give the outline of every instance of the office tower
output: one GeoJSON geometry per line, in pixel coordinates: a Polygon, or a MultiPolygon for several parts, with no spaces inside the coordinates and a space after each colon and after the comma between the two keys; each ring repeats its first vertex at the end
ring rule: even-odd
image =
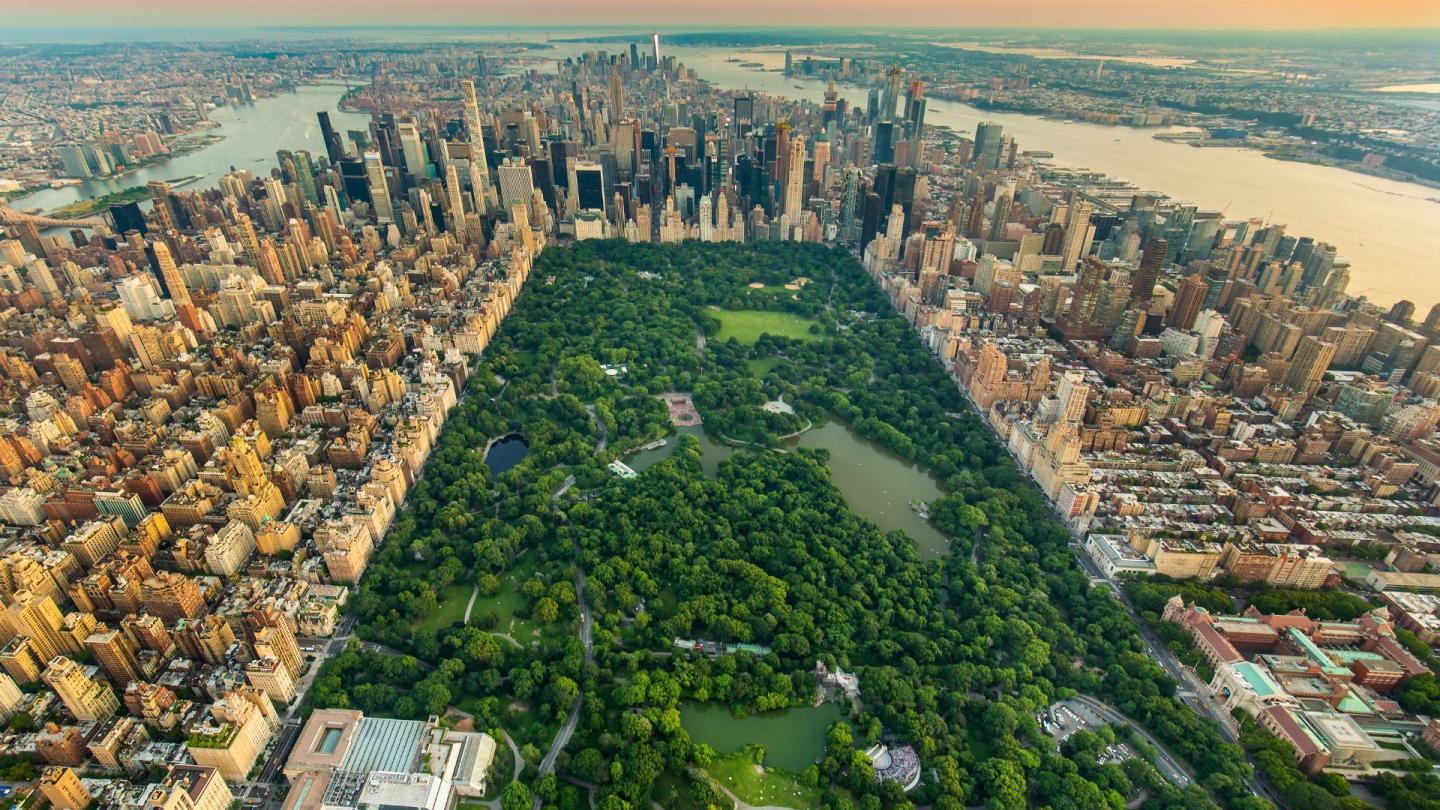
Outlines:
{"type": "Polygon", "coordinates": [[[989,233],[987,238],[991,241],[1001,241],[1005,240],[1014,197],[1014,188],[1007,185],[997,190],[989,233]]]}
{"type": "Polygon", "coordinates": [[[365,151],[362,157],[373,216],[378,223],[383,224],[394,222],[394,213],[385,176],[384,165],[380,153],[376,151],[365,151]]]}
{"type": "Polygon", "coordinates": [[[75,718],[82,721],[98,721],[110,718],[119,708],[119,702],[113,690],[106,684],[90,677],[81,665],[64,656],[56,656],[50,662],[42,678],[55,692],[75,718]]]}
{"type": "Polygon", "coordinates": [[[319,111],[317,115],[328,159],[332,165],[338,165],[341,159],[345,157],[345,152],[342,141],[332,126],[329,115],[327,111],[319,111]]]}
{"type": "Polygon", "coordinates": [[[452,162],[446,166],[445,184],[449,209],[449,229],[452,234],[462,233],[465,215],[462,192],[456,167],[452,162]]]}
{"type": "Polygon", "coordinates": [[[874,142],[872,158],[872,162],[878,164],[886,164],[894,162],[895,144],[894,122],[887,120],[876,122],[874,129],[874,142]]]}
{"type": "Polygon", "coordinates": [[[1320,383],[1335,354],[1335,345],[1311,336],[1302,338],[1284,378],[1284,386],[1298,393],[1311,394],[1320,383]]]}
{"type": "Polygon", "coordinates": [[[749,131],[754,120],[754,95],[746,95],[737,95],[734,100],[734,116],[735,126],[734,137],[740,137],[749,131]]]}
{"type": "Polygon", "coordinates": [[[653,32],[652,37],[653,67],[657,69],[659,68],[661,56],[660,53],[660,40],[658,32],[653,32]]]}
{"type": "Polygon", "coordinates": [[[923,95],[923,82],[917,79],[911,82],[906,98],[905,117],[908,138],[919,140],[923,135],[924,121],[926,106],[926,100],[923,95]]]}
{"type": "Polygon", "coordinates": [[[640,61],[638,53],[638,44],[632,41],[629,46],[629,67],[632,69],[638,69],[640,65],[640,61]]]}
{"type": "Polygon", "coordinates": [[[898,67],[892,66],[886,70],[886,79],[881,100],[880,112],[883,118],[887,120],[895,118],[902,84],[902,72],[898,67]]]}
{"type": "Polygon", "coordinates": [[[135,201],[109,207],[109,213],[117,233],[122,234],[135,231],[143,235],[149,231],[143,213],[135,201]]]}
{"type": "Polygon", "coordinates": [[[1132,303],[1146,308],[1153,298],[1154,287],[1158,282],[1163,263],[1168,252],[1168,242],[1162,238],[1153,238],[1148,240],[1143,251],[1138,269],[1132,282],[1130,299],[1132,303]]]}
{"type": "Polygon", "coordinates": [[[618,69],[612,68],[609,79],[609,88],[610,118],[611,122],[617,122],[624,116],[623,90],[621,77],[618,69]]]}
{"type": "Polygon", "coordinates": [[[1408,300],[1400,300],[1394,304],[1387,314],[1386,319],[1392,323],[1403,326],[1408,325],[1413,318],[1416,307],[1414,303],[1408,300]]]}
{"type": "Polygon", "coordinates": [[[48,595],[21,589],[13,595],[11,603],[1,615],[12,636],[23,636],[29,639],[36,655],[41,661],[48,661],[66,650],[66,646],[62,636],[63,617],[52,598],[48,595]]]}
{"type": "Polygon", "coordinates": [[[576,161],[573,170],[573,189],[579,210],[605,211],[605,186],[603,165],[589,161],[576,161]]]}
{"type": "Polygon", "coordinates": [[[1165,319],[1165,325],[1184,330],[1192,328],[1204,304],[1209,288],[1200,274],[1192,274],[1182,279],[1179,283],[1174,301],[1165,319]]]}
{"type": "Polygon", "coordinates": [[[427,161],[425,148],[419,130],[418,123],[412,118],[404,118],[397,122],[397,133],[403,159],[407,174],[413,179],[419,181],[427,176],[427,161]]]}
{"type": "Polygon", "coordinates": [[[1090,220],[1091,208],[1090,203],[1077,200],[1071,206],[1067,216],[1062,261],[1063,270],[1068,271],[1074,268],[1082,256],[1088,252],[1091,230],[1090,220]]]}
{"type": "Polygon", "coordinates": [[[144,680],[145,675],[137,656],[137,648],[129,637],[119,631],[110,629],[101,623],[85,640],[85,646],[113,684],[122,688],[130,682],[144,680]]]}
{"type": "Polygon", "coordinates": [[[973,147],[972,158],[978,170],[983,171],[993,170],[998,167],[1000,160],[1001,141],[1003,134],[1003,128],[1001,124],[993,122],[981,122],[977,124],[975,140],[973,147]]]}
{"type": "Polygon", "coordinates": [[[532,171],[530,167],[524,163],[514,159],[507,158],[498,168],[500,191],[501,198],[500,203],[502,207],[508,208],[518,203],[528,204],[534,190],[532,171]]]}

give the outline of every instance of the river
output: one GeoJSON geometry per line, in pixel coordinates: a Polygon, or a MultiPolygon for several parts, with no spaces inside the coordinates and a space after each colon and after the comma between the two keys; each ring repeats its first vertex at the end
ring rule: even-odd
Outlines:
{"type": "MultiPolygon", "coordinates": [[[[1428,199],[1440,197],[1440,189],[1365,175],[1339,168],[1273,159],[1251,149],[1198,148],[1154,139],[1157,129],[1066,122],[1033,115],[985,111],[966,103],[930,98],[925,120],[971,136],[980,121],[996,121],[1026,149],[1053,152],[1056,165],[1087,168],[1125,179],[1146,190],[1156,191],[1238,219],[1257,216],[1287,226],[1287,232],[1331,243],[1353,264],[1349,291],[1387,305],[1404,297],[1414,302],[1421,317],[1440,297],[1440,274],[1432,271],[1434,259],[1440,252],[1440,205],[1428,199]]],[[[785,76],[773,69],[783,66],[783,52],[672,46],[662,49],[720,87],[756,89],[773,95],[822,101],[827,82],[821,79],[785,76]],[[761,63],[771,70],[747,69],[729,58],[761,63]]],[[[628,46],[617,43],[560,43],[544,58],[549,61],[599,48],[616,51],[628,46]]],[[[849,85],[840,90],[855,105],[864,105],[864,90],[849,85]]]]}
{"type": "Polygon", "coordinates": [[[79,200],[102,195],[157,180],[169,181],[192,176],[200,178],[185,189],[202,189],[215,186],[221,176],[234,169],[247,169],[259,175],[267,175],[276,165],[276,152],[280,150],[308,150],[318,157],[326,153],[315,113],[328,110],[334,128],[343,138],[347,129],[366,129],[369,115],[339,112],[335,108],[343,89],[335,86],[304,86],[294,92],[259,100],[253,104],[216,107],[207,117],[220,127],[208,131],[223,137],[218,142],[192,153],[170,159],[118,177],[87,180],[78,185],[40,191],[12,201],[12,207],[23,210],[38,208],[49,211],[79,200]]]}

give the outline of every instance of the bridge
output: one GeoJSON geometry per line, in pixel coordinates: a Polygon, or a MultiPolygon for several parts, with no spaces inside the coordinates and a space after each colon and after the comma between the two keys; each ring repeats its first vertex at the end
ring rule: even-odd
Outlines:
{"type": "Polygon", "coordinates": [[[27,214],[16,210],[4,202],[0,202],[0,224],[9,225],[18,225],[25,222],[33,222],[37,227],[44,228],[56,227],[92,229],[109,226],[104,220],[98,217],[71,219],[63,219],[27,214]]]}

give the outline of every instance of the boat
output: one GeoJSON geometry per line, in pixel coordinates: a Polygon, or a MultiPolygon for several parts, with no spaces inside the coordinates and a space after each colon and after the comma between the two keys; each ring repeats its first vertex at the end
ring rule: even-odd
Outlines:
{"type": "Polygon", "coordinates": [[[929,504],[918,499],[914,499],[909,502],[910,507],[923,519],[929,520],[929,504]]]}

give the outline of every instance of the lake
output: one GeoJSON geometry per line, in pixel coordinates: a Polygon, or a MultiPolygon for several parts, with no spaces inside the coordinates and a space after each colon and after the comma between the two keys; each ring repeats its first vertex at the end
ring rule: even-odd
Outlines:
{"type": "MultiPolygon", "coordinates": [[[[948,539],[910,507],[910,500],[931,502],[944,494],[936,479],[916,464],[855,433],[847,425],[827,422],[781,444],[790,450],[798,447],[824,449],[829,452],[828,466],[832,481],[844,497],[851,510],[874,523],[882,532],[901,531],[915,540],[924,559],[940,559],[948,548],[948,539]]],[[[702,467],[707,475],[713,476],[722,462],[740,450],[707,436],[701,426],[678,428],[678,434],[694,435],[701,443],[702,467]]],[[[673,453],[678,445],[679,436],[671,436],[664,447],[638,452],[624,461],[639,473],[673,453]]]]}
{"type": "Polygon", "coordinates": [[[851,510],[875,523],[883,532],[902,531],[917,542],[922,558],[937,559],[945,555],[949,540],[926,520],[921,518],[909,504],[912,499],[928,503],[944,495],[935,478],[916,464],[855,433],[847,426],[834,422],[828,422],[783,443],[788,448],[819,448],[829,451],[829,467],[832,481],[844,496],[851,510]]]}
{"type": "Polygon", "coordinates": [[[528,454],[528,444],[521,434],[510,434],[492,441],[485,454],[485,463],[493,475],[498,475],[511,469],[520,463],[528,454]]]}
{"type": "Polygon", "coordinates": [[[833,722],[846,716],[841,706],[829,702],[817,707],[795,708],[759,714],[737,719],[727,707],[714,703],[686,703],[681,708],[681,723],[694,742],[708,744],[720,754],[735,753],[753,742],[766,746],[766,766],[800,773],[823,754],[826,731],[833,722]]]}
{"type": "Polygon", "coordinates": [[[640,451],[629,457],[622,459],[627,465],[638,472],[642,472],[675,452],[683,435],[690,435],[696,437],[700,444],[702,456],[701,463],[705,475],[713,476],[718,470],[719,464],[737,452],[737,448],[722,443],[708,436],[701,426],[686,426],[677,428],[676,434],[668,437],[666,445],[653,449],[640,451]]]}

